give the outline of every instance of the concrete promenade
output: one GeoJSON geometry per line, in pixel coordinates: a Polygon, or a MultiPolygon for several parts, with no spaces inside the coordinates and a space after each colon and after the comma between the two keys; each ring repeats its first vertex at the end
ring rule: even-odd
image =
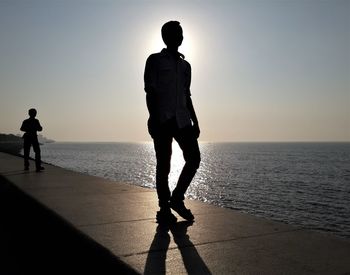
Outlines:
{"type": "Polygon", "coordinates": [[[178,223],[170,228],[159,227],[155,220],[155,214],[157,210],[157,198],[154,190],[107,180],[70,171],[50,165],[45,165],[46,171],[37,174],[31,161],[31,171],[23,171],[23,159],[9,154],[0,153],[0,209],[1,213],[0,230],[0,274],[29,274],[30,270],[38,274],[80,274],[89,270],[97,274],[118,273],[123,274],[139,272],[145,274],[350,274],[350,241],[345,239],[255,217],[235,211],[221,208],[189,199],[186,203],[195,215],[195,221],[192,225],[178,217],[178,223]],[[52,264],[47,267],[47,261],[52,264]]]}

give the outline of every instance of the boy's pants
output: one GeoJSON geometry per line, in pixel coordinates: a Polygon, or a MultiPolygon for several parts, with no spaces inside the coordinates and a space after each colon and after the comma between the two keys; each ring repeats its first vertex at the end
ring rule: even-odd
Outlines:
{"type": "Polygon", "coordinates": [[[28,168],[29,167],[29,163],[30,147],[33,146],[33,149],[35,153],[35,159],[36,167],[37,169],[41,167],[41,153],[38,140],[37,137],[24,137],[24,164],[25,168],[28,168]]]}

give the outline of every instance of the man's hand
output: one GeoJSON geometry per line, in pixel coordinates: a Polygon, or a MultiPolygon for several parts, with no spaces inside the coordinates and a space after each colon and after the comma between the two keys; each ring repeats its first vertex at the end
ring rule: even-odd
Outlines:
{"type": "Polygon", "coordinates": [[[193,131],[196,138],[198,139],[200,135],[200,129],[198,124],[195,124],[191,127],[193,127],[193,131]]]}

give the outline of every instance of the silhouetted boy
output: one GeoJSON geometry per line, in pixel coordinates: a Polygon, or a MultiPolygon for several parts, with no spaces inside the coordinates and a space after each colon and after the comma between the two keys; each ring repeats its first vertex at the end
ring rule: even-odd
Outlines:
{"type": "Polygon", "coordinates": [[[190,90],[191,76],[191,68],[189,63],[184,60],[184,55],[178,52],[178,48],[181,44],[183,40],[183,36],[182,29],[179,22],[175,21],[166,22],[162,27],[161,32],[163,40],[167,47],[160,52],[150,55],[146,62],[144,77],[147,107],[149,112],[148,128],[149,132],[153,139],[157,162],[156,171],[156,185],[159,202],[160,211],[157,212],[157,223],[165,222],[169,223],[176,222],[176,218],[171,212],[171,208],[184,218],[191,221],[194,217],[189,209],[184,206],[184,195],[198,168],[200,163],[200,153],[197,139],[200,133],[198,122],[192,103],[190,90]],[[173,138],[176,140],[183,152],[185,163],[178,181],[176,187],[171,195],[168,183],[172,150],[172,144],[173,138]]]}
{"type": "Polygon", "coordinates": [[[37,131],[42,131],[42,128],[40,124],[38,119],[35,118],[37,113],[36,109],[33,109],[33,108],[28,111],[29,117],[28,119],[24,120],[20,129],[20,130],[25,132],[23,136],[24,142],[24,168],[25,170],[29,170],[29,161],[30,147],[33,146],[33,151],[34,149],[35,155],[36,171],[39,172],[45,168],[41,166],[41,160],[40,149],[38,140],[37,135],[37,131]]]}

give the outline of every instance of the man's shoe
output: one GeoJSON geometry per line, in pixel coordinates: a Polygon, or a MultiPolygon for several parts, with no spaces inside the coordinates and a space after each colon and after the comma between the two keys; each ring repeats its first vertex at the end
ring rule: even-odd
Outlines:
{"type": "Polygon", "coordinates": [[[45,168],[41,166],[36,168],[36,172],[40,172],[44,170],[45,170],[45,168]]]}
{"type": "Polygon", "coordinates": [[[167,209],[161,208],[160,211],[157,211],[156,220],[158,224],[173,224],[177,222],[177,218],[172,214],[170,208],[165,208],[167,209]]]}
{"type": "Polygon", "coordinates": [[[170,201],[170,205],[171,209],[172,209],[177,212],[180,216],[188,221],[193,221],[194,219],[194,217],[190,210],[186,208],[183,201],[170,201]]]}

